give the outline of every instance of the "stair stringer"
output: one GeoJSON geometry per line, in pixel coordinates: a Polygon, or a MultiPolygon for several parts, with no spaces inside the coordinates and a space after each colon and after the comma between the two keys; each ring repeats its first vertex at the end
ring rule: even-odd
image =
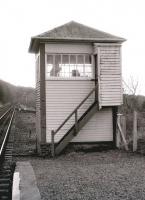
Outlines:
{"type": "MultiPolygon", "coordinates": [[[[56,145],[55,150],[55,155],[59,155],[65,148],[69,143],[76,135],[75,132],[75,125],[73,125],[69,130],[56,145]]],[[[83,128],[93,115],[97,112],[98,108],[97,104],[95,103],[94,102],[80,118],[78,121],[78,133],[76,134],[79,134],[79,131],[83,128]]]]}

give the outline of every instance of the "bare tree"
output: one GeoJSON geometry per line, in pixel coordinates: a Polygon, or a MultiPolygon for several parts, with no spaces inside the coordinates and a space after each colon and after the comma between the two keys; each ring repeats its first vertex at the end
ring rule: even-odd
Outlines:
{"type": "Polygon", "coordinates": [[[132,76],[130,76],[130,79],[127,84],[123,79],[123,85],[124,93],[127,94],[134,95],[134,97],[137,93],[139,89],[139,82],[138,78],[137,80],[132,76]]]}
{"type": "Polygon", "coordinates": [[[137,106],[137,96],[136,96],[139,90],[139,80],[134,78],[133,75],[132,77],[131,75],[129,80],[127,84],[123,79],[123,85],[124,95],[125,93],[124,98],[124,106],[125,106],[127,110],[134,110],[137,106]],[[131,96],[128,96],[129,95],[131,96]]]}

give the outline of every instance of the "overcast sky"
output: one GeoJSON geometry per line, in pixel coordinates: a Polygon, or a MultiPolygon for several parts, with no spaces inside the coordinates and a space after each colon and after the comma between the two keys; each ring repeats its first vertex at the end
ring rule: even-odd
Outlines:
{"type": "Polygon", "coordinates": [[[123,45],[122,52],[122,56],[123,78],[127,83],[131,75],[135,80],[139,80],[139,93],[145,95],[145,0],[0,0],[0,79],[2,79],[16,85],[35,87],[35,68],[34,55],[28,53],[28,49],[31,37],[59,26],[72,20],[118,36],[126,38],[128,40],[123,45]]]}

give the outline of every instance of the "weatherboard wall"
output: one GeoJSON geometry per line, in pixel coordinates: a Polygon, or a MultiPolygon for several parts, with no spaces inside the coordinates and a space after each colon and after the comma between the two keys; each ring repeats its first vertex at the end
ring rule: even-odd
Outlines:
{"type": "MultiPolygon", "coordinates": [[[[93,55],[97,53],[98,57],[97,66],[99,85],[99,99],[101,106],[112,106],[121,104],[121,87],[120,80],[121,82],[120,59],[120,51],[118,48],[102,46],[95,45],[95,50],[93,51],[93,44],[55,44],[51,43],[49,44],[45,44],[45,54],[49,53],[68,53],[88,53],[93,55]]],[[[72,79],[65,79],[57,77],[53,77],[45,79],[46,110],[46,142],[51,143],[51,131],[57,129],[60,125],[93,88],[95,85],[94,81],[85,79],[80,80],[76,78],[72,79]]],[[[112,119],[112,107],[108,108],[104,108],[97,112],[82,129],[76,137],[71,142],[86,142],[111,141],[113,140],[112,119]]],[[[55,142],[58,142],[74,123],[75,117],[73,116],[57,134],[55,137],[55,142]]],[[[92,95],[79,111],[79,116],[81,116],[94,101],[94,95],[92,95]]]]}
{"type": "MultiPolygon", "coordinates": [[[[51,141],[51,130],[56,130],[60,125],[67,117],[76,107],[86,96],[91,90],[94,86],[94,82],[85,80],[84,81],[74,80],[69,81],[63,80],[47,80],[46,83],[46,140],[49,144],[51,141]]],[[[71,142],[84,142],[111,141],[113,140],[112,121],[112,108],[105,108],[96,113],[82,129],[76,137],[71,142]]],[[[58,142],[69,129],[74,124],[75,116],[73,115],[70,120],[66,123],[56,135],[55,138],[55,142],[58,142]]],[[[94,101],[94,93],[80,109],[78,113],[78,117],[80,117],[94,101]]]]}
{"type": "Polygon", "coordinates": [[[98,71],[99,95],[99,101],[100,107],[103,106],[115,106],[120,105],[123,103],[122,84],[121,65],[121,48],[119,44],[94,44],[94,54],[95,52],[98,56],[98,66],[97,71],[98,71]]]}

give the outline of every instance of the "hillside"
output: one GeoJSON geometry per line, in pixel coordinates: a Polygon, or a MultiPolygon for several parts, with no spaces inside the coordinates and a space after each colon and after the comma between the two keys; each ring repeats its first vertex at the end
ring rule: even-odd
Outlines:
{"type": "Polygon", "coordinates": [[[34,88],[26,87],[15,86],[9,83],[2,80],[0,80],[0,104],[4,104],[8,102],[15,103],[25,104],[26,105],[30,107],[35,107],[35,90],[34,88]]]}
{"type": "MultiPolygon", "coordinates": [[[[30,107],[35,107],[35,88],[25,87],[15,86],[9,83],[2,80],[0,80],[0,104],[3,104],[8,102],[24,104],[30,107]]],[[[133,108],[134,109],[138,111],[145,111],[145,96],[139,96],[141,95],[136,96],[132,95],[124,94],[124,103],[122,107],[121,105],[120,112],[122,112],[125,114],[132,112],[133,108]]]]}

